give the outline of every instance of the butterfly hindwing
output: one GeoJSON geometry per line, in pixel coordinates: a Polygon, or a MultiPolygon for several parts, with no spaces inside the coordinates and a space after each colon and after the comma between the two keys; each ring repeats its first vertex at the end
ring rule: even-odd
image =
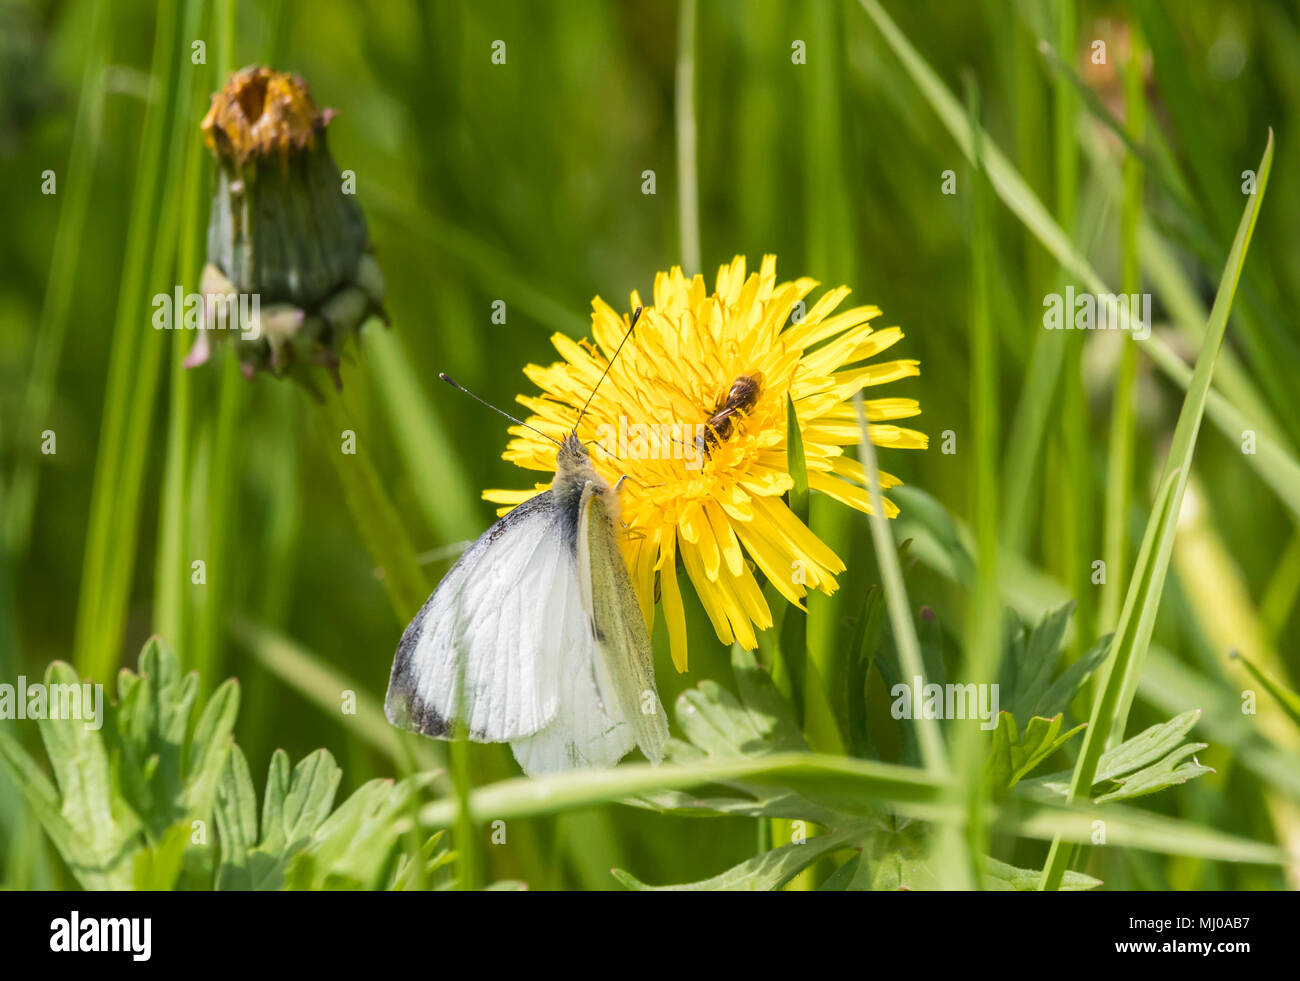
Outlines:
{"type": "Polygon", "coordinates": [[[597,675],[608,713],[617,710],[632,728],[636,742],[650,761],[657,763],[662,759],[668,735],[667,719],[659,700],[654,680],[652,644],[618,542],[614,523],[603,494],[594,483],[588,483],[581,494],[577,540],[578,573],[590,620],[589,628],[601,653],[597,675]]]}
{"type": "Polygon", "coordinates": [[[511,742],[512,751],[525,773],[531,775],[569,769],[613,766],[635,746],[634,731],[622,719],[622,712],[602,699],[597,686],[600,653],[590,630],[575,561],[573,574],[567,578],[564,605],[567,618],[563,635],[564,662],[558,682],[558,701],[556,714],[551,723],[535,734],[511,742]]]}

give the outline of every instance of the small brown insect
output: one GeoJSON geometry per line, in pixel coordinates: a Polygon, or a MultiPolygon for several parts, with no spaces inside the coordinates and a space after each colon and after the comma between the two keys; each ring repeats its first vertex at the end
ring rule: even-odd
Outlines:
{"type": "Polygon", "coordinates": [[[762,389],[763,377],[760,371],[738,376],[732,384],[726,396],[715,405],[714,412],[705,423],[705,431],[697,439],[697,445],[704,456],[710,455],[710,446],[722,442],[730,436],[736,416],[748,413],[756,404],[762,389]]]}

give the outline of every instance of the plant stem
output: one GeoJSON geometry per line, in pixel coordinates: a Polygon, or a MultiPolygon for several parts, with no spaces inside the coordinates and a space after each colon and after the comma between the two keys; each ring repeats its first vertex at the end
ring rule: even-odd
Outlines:
{"type": "Polygon", "coordinates": [[[364,448],[364,444],[347,410],[341,394],[329,388],[314,415],[314,424],[323,450],[334,464],[342,482],[348,506],[358,531],[372,560],[383,572],[383,582],[399,622],[406,624],[423,604],[428,595],[428,590],[413,547],[399,516],[388,498],[364,448]],[[355,443],[344,452],[343,435],[351,431],[355,443]]]}

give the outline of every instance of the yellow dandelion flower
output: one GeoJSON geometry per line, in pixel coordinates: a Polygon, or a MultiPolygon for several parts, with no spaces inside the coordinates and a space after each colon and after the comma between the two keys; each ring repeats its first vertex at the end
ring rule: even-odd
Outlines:
{"type": "MultiPolygon", "coordinates": [[[[808,588],[832,594],[844,563],[790,509],[783,497],[793,486],[786,454],[787,397],[793,400],[803,441],[809,488],[870,514],[863,467],[842,451],[860,439],[852,396],[861,389],[920,374],[917,360],[865,363],[903,338],[899,327],[872,328],[880,309],[861,305],[836,313],[850,289],[841,286],[824,293],[800,319],[791,314],[819,283],[809,278],[777,283],[774,256],[764,256],[760,272],[747,275],[743,256],[720,268],[712,295],[700,275],[688,280],[679,267],[656,276],[652,305],[631,294],[631,309],[644,306],[633,337],[625,345],[581,420],[578,437],[591,442],[593,466],[612,482],[626,476],[621,492],[625,556],[647,623],[653,625],[656,575],[674,663],[680,672],[688,666],[685,620],[677,569],[679,559],[722,643],[756,647],[755,631],[772,626],[772,614],[754,573],[757,569],[787,601],[802,607],[808,588]]],[[[598,297],[592,301],[592,343],[557,334],[551,340],[563,360],[546,367],[529,364],[524,373],[544,394],[516,399],[531,411],[528,424],[558,439],[569,432],[631,322],[598,297]]],[[[872,441],[886,448],[926,448],[926,435],[891,423],[920,413],[916,399],[881,398],[865,401],[872,441]]],[[[517,425],[503,458],[525,469],[554,472],[555,444],[517,425]]],[[[485,491],[486,500],[514,506],[548,488],[539,483],[529,491],[485,491]]],[[[881,471],[881,488],[897,487],[900,479],[881,471]]],[[[886,499],[890,518],[898,508],[886,499]]]]}

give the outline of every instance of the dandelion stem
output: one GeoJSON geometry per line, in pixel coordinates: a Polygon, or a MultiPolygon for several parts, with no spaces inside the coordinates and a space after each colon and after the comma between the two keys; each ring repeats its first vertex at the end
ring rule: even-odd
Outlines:
{"type": "Polygon", "coordinates": [[[371,558],[383,571],[383,583],[400,623],[405,624],[421,607],[428,595],[428,589],[409,538],[368,457],[340,393],[330,390],[324,394],[324,403],[314,415],[315,426],[323,449],[338,471],[353,519],[371,558]],[[345,431],[351,431],[354,442],[349,442],[346,453],[341,449],[345,431]]]}

